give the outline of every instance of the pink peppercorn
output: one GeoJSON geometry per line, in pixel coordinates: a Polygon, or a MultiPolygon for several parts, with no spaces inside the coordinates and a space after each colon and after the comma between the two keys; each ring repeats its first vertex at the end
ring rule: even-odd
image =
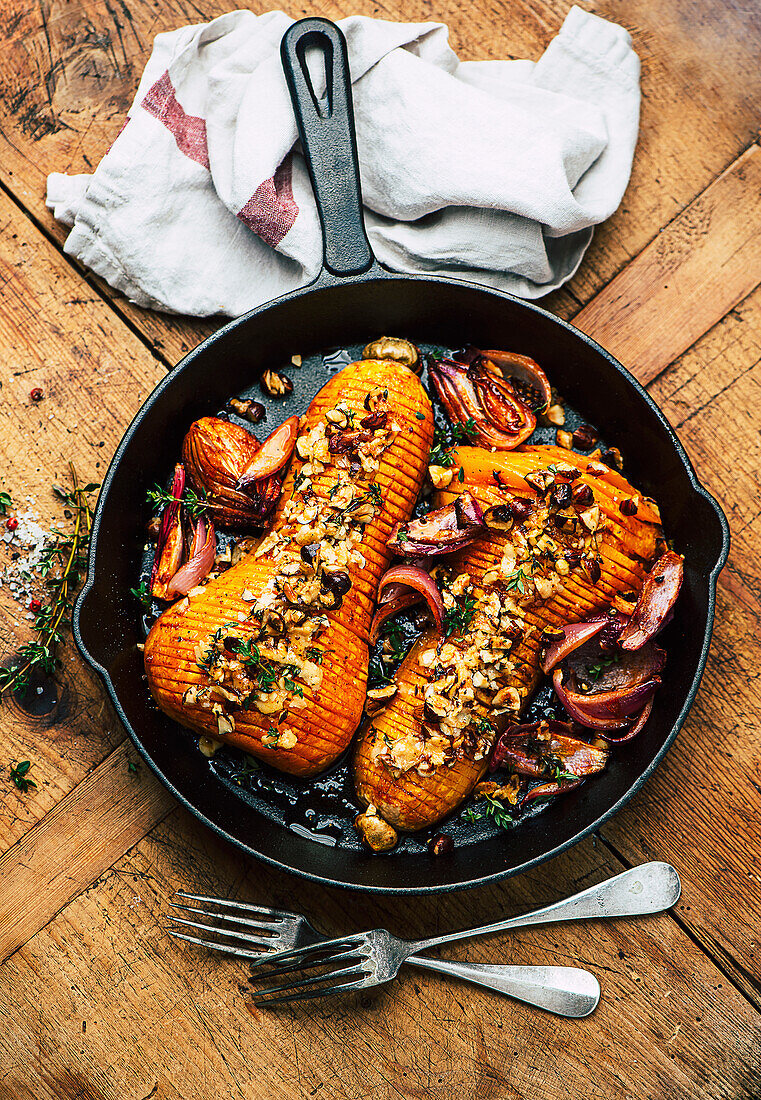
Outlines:
{"type": "Polygon", "coordinates": [[[33,612],[40,612],[42,605],[39,599],[34,598],[30,600],[29,610],[33,612]]]}
{"type": "Polygon", "coordinates": [[[17,529],[18,525],[18,518],[11,516],[6,522],[6,526],[8,530],[13,531],[17,529]]]}
{"type": "Polygon", "coordinates": [[[43,390],[39,387],[34,387],[30,393],[30,397],[33,402],[40,402],[43,398],[43,390]]]}

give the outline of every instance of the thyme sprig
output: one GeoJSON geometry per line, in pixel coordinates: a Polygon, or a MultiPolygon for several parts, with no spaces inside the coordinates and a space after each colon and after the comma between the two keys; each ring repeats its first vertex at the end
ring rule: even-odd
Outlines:
{"type": "MultiPolygon", "coordinates": [[[[180,499],[180,502],[184,507],[188,516],[194,519],[204,515],[212,506],[205,497],[197,494],[191,488],[187,488],[180,499]]],[[[157,484],[145,494],[147,501],[155,511],[160,512],[169,504],[175,502],[176,498],[166,489],[157,484]]]]}
{"type": "Polygon", "coordinates": [[[469,823],[474,824],[490,818],[497,826],[505,830],[513,829],[515,821],[510,811],[503,803],[488,794],[479,799],[478,806],[467,808],[462,815],[469,823]]]}
{"type": "Polygon", "coordinates": [[[31,788],[36,788],[37,784],[28,774],[31,767],[31,763],[28,759],[15,764],[10,765],[10,777],[12,781],[21,793],[26,793],[31,788]]]}
{"type": "Polygon", "coordinates": [[[476,609],[476,598],[469,596],[463,596],[456,599],[454,606],[446,610],[444,618],[445,630],[445,636],[449,638],[454,632],[464,633],[471,621],[476,609]]]}
{"type": "Polygon", "coordinates": [[[10,691],[15,692],[26,690],[34,671],[50,677],[62,665],[56,651],[63,640],[61,628],[64,617],[71,612],[73,592],[86,566],[85,552],[92,526],[92,514],[86,494],[98,488],[96,484],[80,485],[74,466],[70,462],[69,466],[73,489],[69,490],[54,485],[55,494],[74,511],[74,524],[72,534],[67,539],[56,532],[54,541],[43,553],[39,569],[49,589],[49,600],[37,613],[34,622],[37,639],[21,647],[12,666],[0,669],[0,700],[10,691]]]}

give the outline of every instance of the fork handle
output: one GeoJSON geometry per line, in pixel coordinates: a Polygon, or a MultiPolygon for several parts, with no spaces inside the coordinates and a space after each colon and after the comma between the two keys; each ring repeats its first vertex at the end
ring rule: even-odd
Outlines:
{"type": "Polygon", "coordinates": [[[568,898],[529,913],[484,926],[423,940],[410,945],[415,953],[440,944],[500,931],[567,920],[645,915],[664,911],[675,904],[682,892],[678,873],[674,867],[664,862],[651,862],[633,868],[568,898]]]}
{"type": "Polygon", "coordinates": [[[594,975],[584,969],[567,967],[475,964],[413,956],[406,960],[407,964],[459,978],[509,996],[516,1000],[541,1008],[560,1016],[575,1018],[585,1017],[593,1012],[600,1000],[600,985],[594,975]]]}

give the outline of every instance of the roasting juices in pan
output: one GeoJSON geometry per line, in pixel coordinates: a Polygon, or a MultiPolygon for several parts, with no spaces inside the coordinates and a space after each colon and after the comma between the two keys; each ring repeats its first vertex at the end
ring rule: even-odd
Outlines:
{"type": "MultiPolygon", "coordinates": [[[[160,520],[149,591],[163,609],[145,640],[145,665],[150,689],[161,710],[198,734],[208,756],[223,742],[280,771],[309,780],[339,760],[357,734],[350,756],[359,834],[372,851],[390,851],[402,833],[431,829],[469,798],[473,820],[485,815],[508,828],[530,807],[561,795],[603,770],[617,743],[636,737],[647,721],[667,656],[653,639],[669,619],[682,581],[682,559],[665,544],[657,504],[626,479],[616,448],[600,450],[592,427],[563,431],[564,411],[541,367],[523,355],[473,350],[425,357],[407,340],[383,338],[321,386],[304,416],[285,418],[261,445],[247,426],[217,416],[190,424],[160,520]],[[551,682],[557,700],[552,717],[523,721],[538,687],[551,682]],[[394,673],[388,639],[406,615],[408,651],[394,673]],[[538,423],[552,428],[555,444],[530,443],[538,423]],[[237,532],[219,552],[217,532],[237,532]],[[417,607],[415,636],[410,640],[409,609],[417,607]],[[377,675],[367,688],[371,647],[377,675]]],[[[232,404],[253,422],[251,400],[232,404]]],[[[431,850],[446,853],[448,837],[437,837],[431,850]]]]}

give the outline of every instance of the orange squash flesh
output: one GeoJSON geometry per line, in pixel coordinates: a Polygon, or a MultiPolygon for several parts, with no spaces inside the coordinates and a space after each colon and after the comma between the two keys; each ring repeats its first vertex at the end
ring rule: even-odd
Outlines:
{"type": "MultiPolygon", "coordinates": [[[[562,462],[583,471],[579,480],[591,486],[602,514],[609,524],[600,537],[601,577],[595,584],[580,570],[563,577],[561,586],[550,598],[523,609],[527,628],[509,653],[515,667],[509,683],[530,695],[538,683],[542,631],[580,620],[608,607],[614,595],[638,591],[661,538],[660,518],[655,503],[647,501],[616,471],[601,472],[600,464],[556,447],[530,447],[520,451],[492,453],[481,448],[462,447],[453,457],[453,466],[463,470],[463,481],[456,476],[448,488],[438,493],[437,504],[447,503],[468,489],[485,509],[503,503],[509,493],[534,502],[538,498],[523,476],[562,462]],[[638,497],[637,515],[625,516],[617,509],[620,499],[638,497]],[[503,492],[494,476],[495,470],[507,491],[503,492]]],[[[354,761],[357,796],[364,805],[372,805],[393,827],[411,832],[433,825],[468,797],[487,769],[487,758],[476,760],[465,756],[422,775],[416,768],[396,774],[381,760],[374,759],[373,747],[378,737],[387,745],[421,732],[422,694],[432,675],[420,662],[419,656],[440,640],[433,629],[418,641],[397,671],[398,692],[380,714],[364,725],[359,736],[354,761]]],[[[510,535],[491,535],[471,545],[456,557],[456,571],[470,574],[476,599],[483,597],[483,574],[499,565],[510,535]]]]}
{"type": "MultiPolygon", "coordinates": [[[[421,486],[434,431],[431,404],[418,378],[402,364],[383,360],[366,360],[350,365],[333,377],[315,397],[301,423],[301,434],[325,421],[325,413],[341,401],[355,413],[357,423],[368,414],[363,404],[369,391],[382,387],[387,389],[390,415],[401,428],[380,456],[373,482],[379,491],[380,508],[366,526],[359,549],[367,564],[347,566],[352,584],[339,609],[326,612],[329,625],[319,639],[322,678],[318,686],[301,685],[304,706],[288,712],[288,726],[296,735],[296,743],[289,749],[268,743],[277,714],[265,715],[254,707],[233,710],[234,730],[220,735],[217,718],[208,708],[182,699],[188,688],[205,688],[211,681],[198,663],[197,651],[221,625],[232,622],[243,637],[252,632],[246,621],[253,597],[260,596],[278,569],[271,551],[258,558],[255,550],[203,588],[166,610],[155,623],[145,644],[145,666],[150,689],[160,708],[178,722],[194,731],[239,747],[279,769],[303,777],[321,772],[346,749],[359,723],[365,700],[368,659],[368,633],[380,577],[388,566],[390,554],[385,545],[394,524],[409,519],[421,486]]],[[[304,462],[295,454],[270,530],[282,530],[284,511],[304,462]]],[[[338,479],[333,462],[312,478],[313,498],[324,503],[338,479]]]]}

